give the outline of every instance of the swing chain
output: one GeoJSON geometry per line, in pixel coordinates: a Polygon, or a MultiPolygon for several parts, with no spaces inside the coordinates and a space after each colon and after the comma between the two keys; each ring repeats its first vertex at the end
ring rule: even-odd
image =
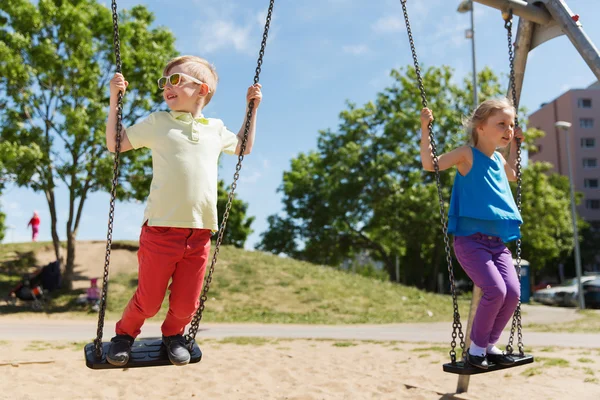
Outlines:
{"type": "MultiPolygon", "coordinates": [[[[189,330],[185,337],[188,346],[191,350],[193,346],[206,303],[211,282],[223,238],[231,207],[237,185],[247,143],[247,139],[251,124],[254,108],[254,101],[252,100],[248,105],[248,110],[244,132],[237,163],[230,191],[220,227],[211,264],[207,275],[206,280],[200,299],[199,306],[190,324],[189,330]]],[[[256,69],[254,79],[254,84],[258,84],[270,26],[274,4],[274,0],[270,0],[270,4],[268,10],[256,69]]]]}
{"type": "MultiPolygon", "coordinates": [[[[502,14],[507,32],[510,72],[510,87],[513,105],[515,109],[515,127],[519,126],[517,117],[518,107],[514,65],[514,51],[512,41],[512,24],[513,10],[509,8],[508,12],[502,14]]],[[[522,339],[521,302],[519,298],[519,302],[516,308],[513,316],[508,344],[506,348],[508,354],[512,354],[514,350],[513,345],[515,330],[518,332],[518,347],[520,356],[524,356],[524,347],[522,339]]],[[[520,214],[522,206],[522,186],[521,163],[521,145],[520,140],[517,140],[517,189],[516,202],[520,214]]],[[[521,276],[521,246],[522,242],[519,237],[516,244],[516,271],[520,282],[521,276]]]]}
{"type": "MultiPolygon", "coordinates": [[[[460,317],[456,292],[455,280],[450,245],[450,241],[448,235],[448,228],[446,219],[445,206],[441,187],[439,166],[437,152],[437,148],[433,132],[433,124],[430,120],[428,124],[429,137],[433,159],[434,168],[439,202],[440,218],[442,226],[450,284],[453,303],[453,328],[450,355],[452,364],[456,364],[456,339],[459,338],[461,351],[462,351],[461,358],[465,358],[465,344],[460,317]]],[[[406,0],[401,0],[404,16],[407,31],[410,45],[423,108],[426,108],[428,104],[419,65],[406,4],[406,0]]]]}
{"type": "MultiPolygon", "coordinates": [[[[112,242],[112,233],[113,229],[116,192],[118,182],[120,157],[122,125],[122,109],[123,93],[119,91],[117,105],[116,142],[116,147],[114,156],[113,175],[110,196],[109,217],[105,259],[101,299],[100,300],[97,336],[94,340],[94,346],[96,358],[101,360],[102,356],[102,341],[108,289],[110,259],[112,242]]],[[[116,60],[116,72],[121,72],[120,40],[119,36],[117,7],[116,0],[112,0],[113,38],[114,49],[116,60]]]]}

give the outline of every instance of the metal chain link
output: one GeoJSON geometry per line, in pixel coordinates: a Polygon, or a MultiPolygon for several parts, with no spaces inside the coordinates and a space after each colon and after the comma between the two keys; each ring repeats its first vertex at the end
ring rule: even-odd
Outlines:
{"type": "MultiPolygon", "coordinates": [[[[515,127],[519,127],[518,118],[518,106],[515,77],[514,64],[514,53],[512,39],[512,22],[513,12],[511,8],[507,12],[502,14],[505,21],[505,28],[507,32],[510,72],[510,87],[513,105],[515,109],[515,127]]],[[[518,346],[520,355],[523,356],[524,352],[522,338],[521,303],[520,298],[512,319],[511,329],[508,344],[506,348],[508,354],[513,354],[513,345],[515,329],[518,331],[518,346]]],[[[521,160],[521,143],[517,139],[517,191],[516,202],[520,214],[522,203],[521,199],[522,189],[521,160]]],[[[516,270],[520,283],[521,273],[521,239],[517,239],[516,260],[516,270]]]]}
{"type": "MultiPolygon", "coordinates": [[[[460,338],[461,358],[465,357],[465,344],[460,317],[456,292],[455,280],[447,225],[445,208],[440,179],[439,167],[436,144],[433,132],[433,125],[430,121],[428,125],[429,134],[429,138],[432,150],[434,168],[438,195],[439,203],[440,217],[444,239],[449,278],[453,303],[453,328],[450,355],[452,364],[456,364],[456,338],[460,338]]],[[[428,105],[420,69],[406,5],[406,0],[400,0],[402,5],[406,27],[410,45],[421,98],[424,109],[428,105]]]]}
{"type": "MultiPolygon", "coordinates": [[[[113,174],[112,185],[110,195],[110,201],[105,261],[103,277],[102,292],[100,302],[97,332],[97,336],[94,342],[95,354],[97,359],[102,359],[102,342],[104,322],[106,308],[108,287],[110,258],[112,241],[112,233],[113,229],[116,192],[118,182],[121,144],[122,118],[122,107],[123,93],[119,91],[117,106],[116,141],[116,147],[114,157],[113,174]]],[[[116,0],[112,0],[113,38],[114,49],[116,60],[116,72],[120,73],[122,69],[121,62],[117,6],[116,0]]]]}
{"type": "MultiPolygon", "coordinates": [[[[207,275],[206,280],[200,299],[200,304],[190,324],[189,331],[185,336],[189,349],[193,346],[200,322],[202,319],[212,278],[223,238],[233,199],[244,157],[247,142],[247,138],[253,115],[254,105],[254,101],[251,101],[248,106],[248,110],[240,152],[229,195],[227,203],[219,231],[211,264],[207,275]]],[[[254,79],[254,84],[258,84],[270,26],[274,4],[274,0],[270,0],[270,4],[267,13],[263,36],[259,53],[254,79]]]]}

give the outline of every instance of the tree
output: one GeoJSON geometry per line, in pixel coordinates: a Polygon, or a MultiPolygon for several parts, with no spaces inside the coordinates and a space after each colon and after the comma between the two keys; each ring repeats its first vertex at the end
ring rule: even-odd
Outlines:
{"type": "MultiPolygon", "coordinates": [[[[533,286],[536,276],[548,266],[557,272],[557,265],[563,254],[571,252],[574,246],[570,207],[569,182],[567,177],[555,173],[547,174],[551,169],[551,164],[540,162],[529,164],[523,171],[522,176],[523,193],[522,198],[522,213],[524,220],[522,227],[522,257],[531,262],[531,277],[533,286]]],[[[579,228],[583,228],[584,222],[579,220],[579,228]]]]}
{"type": "MultiPolygon", "coordinates": [[[[222,244],[226,245],[229,244],[239,248],[243,248],[248,236],[252,233],[251,225],[256,217],[246,217],[248,204],[237,198],[233,198],[232,203],[222,244]]],[[[219,180],[218,185],[218,191],[217,208],[219,212],[219,227],[220,227],[227,202],[229,197],[230,187],[225,188],[224,180],[219,180]]]]}
{"type": "Polygon", "coordinates": [[[0,211],[0,242],[2,242],[5,236],[6,228],[5,223],[5,219],[6,215],[2,212],[1,213],[1,208],[0,211]]]}
{"type": "MultiPolygon", "coordinates": [[[[270,216],[270,229],[262,235],[262,240],[256,248],[276,253],[280,252],[311,261],[329,265],[337,265],[357,252],[366,251],[376,260],[383,261],[391,278],[395,280],[395,259],[399,255],[407,282],[434,289],[438,270],[444,259],[434,175],[422,170],[419,157],[420,124],[419,115],[422,106],[414,68],[391,71],[394,84],[377,95],[376,101],[367,103],[360,108],[349,102],[348,109],[340,113],[340,124],[337,132],[328,129],[320,132],[316,151],[298,155],[291,163],[291,170],[284,172],[283,183],[279,189],[283,194],[285,216],[270,216]]],[[[470,112],[471,94],[453,83],[450,67],[428,68],[423,74],[424,85],[427,89],[431,108],[435,111],[437,133],[438,151],[464,143],[466,138],[462,128],[461,118],[470,112]]],[[[481,97],[497,96],[500,92],[499,81],[488,69],[479,74],[481,97]]],[[[453,173],[442,173],[441,182],[445,198],[449,199],[453,173]]]]}
{"type": "MultiPolygon", "coordinates": [[[[113,156],[106,150],[104,137],[108,92],[108,83],[114,72],[112,21],[111,10],[93,0],[40,0],[34,3],[27,0],[9,0],[0,3],[0,100],[0,142],[12,148],[12,155],[4,166],[17,184],[45,194],[51,217],[51,232],[57,259],[61,257],[57,226],[57,204],[55,193],[56,185],[64,185],[68,191],[68,220],[66,225],[67,253],[64,275],[65,286],[70,289],[73,276],[76,236],[86,199],[94,191],[109,189],[113,172],[113,156]],[[26,158],[20,158],[16,150],[19,146],[31,149],[26,158]]],[[[125,101],[123,120],[125,125],[131,124],[142,116],[159,108],[161,97],[155,85],[155,79],[168,59],[176,54],[173,35],[166,28],[150,28],[155,18],[145,7],[137,6],[120,14],[120,33],[123,73],[131,83],[125,101]]],[[[149,177],[149,152],[131,152],[123,154],[117,195],[119,199],[138,198],[149,177]]]]}
{"type": "MultiPolygon", "coordinates": [[[[353,104],[340,113],[340,123],[337,132],[326,130],[319,133],[317,150],[300,154],[292,160],[290,170],[285,172],[279,191],[283,193],[284,216],[273,215],[268,218],[269,226],[257,248],[335,267],[360,252],[366,252],[373,258],[384,263],[391,279],[396,280],[395,260],[399,257],[403,282],[432,290],[436,288],[438,274],[446,270],[444,241],[441,229],[438,194],[434,174],[423,171],[420,162],[420,110],[422,106],[414,69],[392,70],[393,85],[377,95],[376,101],[367,103],[360,108],[353,104]]],[[[462,118],[471,113],[471,96],[466,80],[461,87],[453,83],[449,67],[431,68],[423,71],[423,82],[428,94],[429,106],[434,110],[435,120],[434,129],[439,154],[466,142],[467,138],[462,128],[462,118]]],[[[498,79],[488,68],[478,74],[479,90],[483,99],[500,95],[502,91],[498,79]]],[[[454,171],[440,173],[440,183],[447,213],[454,171]]],[[[540,134],[535,130],[528,140],[540,134]]]]}

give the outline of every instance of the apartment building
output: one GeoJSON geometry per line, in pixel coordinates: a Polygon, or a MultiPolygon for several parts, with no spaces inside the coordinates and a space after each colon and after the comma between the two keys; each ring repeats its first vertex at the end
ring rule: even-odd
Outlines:
{"type": "Polygon", "coordinates": [[[554,171],[565,176],[569,174],[567,162],[566,141],[568,135],[573,176],[574,190],[583,193],[584,197],[577,210],[580,217],[589,222],[600,229],[600,81],[584,89],[571,89],[550,102],[542,104],[541,108],[529,116],[529,126],[543,130],[547,134],[537,142],[540,151],[528,156],[533,161],[545,161],[553,164],[554,171]],[[572,124],[568,134],[554,126],[556,121],[566,121],[572,124]]]}

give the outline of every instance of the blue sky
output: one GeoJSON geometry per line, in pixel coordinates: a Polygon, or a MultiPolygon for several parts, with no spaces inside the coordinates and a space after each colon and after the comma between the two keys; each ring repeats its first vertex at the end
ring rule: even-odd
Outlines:
{"type": "MultiPolygon", "coordinates": [[[[412,63],[399,0],[315,0],[289,1],[277,0],[260,80],[263,86],[264,99],[259,110],[257,137],[253,153],[244,160],[237,196],[249,203],[249,215],[255,216],[254,232],[245,246],[252,249],[267,226],[266,217],[281,210],[280,195],[276,192],[293,156],[316,148],[317,130],[337,127],[339,112],[344,109],[347,100],[360,104],[370,101],[391,82],[389,71],[412,63]]],[[[268,0],[119,0],[120,9],[143,3],[156,15],[156,24],[169,27],[177,38],[177,48],[181,53],[200,55],[215,64],[220,76],[218,91],[205,111],[205,115],[221,119],[235,133],[243,121],[245,91],[253,79],[268,0]]],[[[471,72],[471,42],[463,37],[469,25],[469,15],[456,13],[459,0],[408,0],[408,6],[420,61],[422,67],[448,65],[455,69],[456,80],[460,81],[471,72]]],[[[563,36],[548,42],[530,52],[521,101],[531,112],[568,89],[585,87],[596,80],[567,38],[563,36]]],[[[477,68],[488,66],[505,79],[508,68],[506,38],[500,11],[475,3],[477,68]]],[[[42,219],[40,240],[50,240],[48,205],[43,194],[9,186],[0,199],[10,228],[4,242],[28,241],[31,237],[26,227],[33,210],[38,210],[42,219]]],[[[95,193],[87,200],[78,236],[78,240],[106,240],[109,197],[104,193],[95,193]]],[[[137,239],[143,214],[144,204],[117,203],[114,239],[137,239]]],[[[584,29],[596,46],[600,46],[600,25],[592,21],[600,14],[600,0],[568,0],[569,7],[580,16],[584,29]]],[[[60,187],[57,192],[60,236],[64,239],[68,209],[66,191],[60,187]]],[[[232,180],[236,157],[224,157],[219,176],[229,184],[232,180]]]]}

